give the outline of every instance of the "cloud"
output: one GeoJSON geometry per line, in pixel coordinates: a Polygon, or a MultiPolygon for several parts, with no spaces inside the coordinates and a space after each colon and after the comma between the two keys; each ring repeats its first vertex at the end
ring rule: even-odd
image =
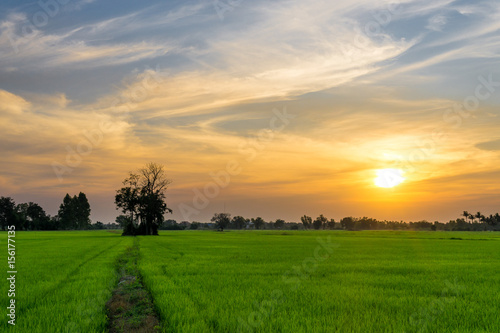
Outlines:
{"type": "Polygon", "coordinates": [[[442,0],[430,2],[428,1],[417,0],[413,1],[409,1],[406,3],[400,3],[398,7],[398,14],[396,15],[396,19],[404,19],[417,17],[431,15],[437,11],[446,9],[456,1],[454,0],[442,0]]]}
{"type": "Polygon", "coordinates": [[[391,63],[388,67],[369,76],[370,82],[377,83],[384,82],[388,84],[396,82],[403,86],[412,86],[416,89],[428,90],[429,94],[443,91],[440,87],[444,85],[452,87],[456,95],[465,96],[471,92],[461,83],[476,80],[478,76],[492,71],[498,61],[499,44],[500,38],[495,32],[499,30],[500,6],[499,2],[486,0],[467,7],[470,14],[466,16],[459,14],[463,6],[455,2],[443,2],[441,6],[425,11],[421,18],[417,19],[419,14],[412,14],[409,9],[413,6],[425,5],[419,2],[412,2],[411,6],[402,6],[401,14],[394,16],[394,24],[387,25],[386,30],[398,34],[397,28],[405,25],[401,20],[406,17],[414,27],[410,30],[419,36],[411,49],[400,56],[396,62],[391,63]],[[438,34],[432,32],[433,30],[443,32],[438,34]]]}
{"type": "Polygon", "coordinates": [[[458,3],[453,5],[452,8],[462,15],[465,16],[470,16],[474,15],[483,16],[487,16],[492,14],[492,10],[495,11],[495,7],[498,8],[498,3],[494,1],[478,1],[477,3],[463,4],[465,3],[460,4],[458,3]]]}
{"type": "MultiPolygon", "coordinates": [[[[211,32],[200,32],[205,42],[197,47],[185,47],[173,51],[189,59],[190,65],[181,70],[165,68],[161,72],[162,82],[149,89],[139,103],[133,103],[134,107],[130,112],[141,119],[202,114],[233,105],[244,103],[291,99],[299,95],[343,85],[382,68],[382,64],[399,56],[413,46],[416,41],[396,40],[386,33],[371,39],[361,32],[362,22],[344,19],[343,15],[359,7],[348,1],[342,1],[334,4],[323,1],[305,6],[300,0],[283,3],[256,3],[250,8],[252,20],[245,29],[238,29],[215,27],[211,32]]],[[[142,90],[143,78],[138,76],[136,82],[128,82],[115,95],[101,98],[98,108],[105,108],[116,100],[130,100],[135,92],[142,90]]],[[[371,1],[360,1],[357,5],[364,4],[371,10],[385,8],[385,4],[374,5],[371,1]]],[[[238,10],[226,15],[237,15],[238,10]]]]}
{"type": "MultiPolygon", "coordinates": [[[[76,162],[81,159],[82,171],[92,166],[97,159],[105,160],[109,158],[108,151],[118,152],[115,156],[122,154],[129,154],[137,148],[130,131],[130,126],[122,120],[88,110],[71,107],[70,103],[62,93],[51,96],[32,95],[33,99],[37,105],[26,99],[0,89],[1,106],[0,139],[2,143],[2,153],[0,159],[2,175],[8,175],[9,188],[17,190],[32,188],[43,189],[50,191],[51,186],[58,181],[52,167],[54,162],[65,165],[76,171],[76,162]],[[83,160],[89,163],[85,168],[83,160]]],[[[101,177],[94,173],[94,182],[101,177]]],[[[75,175],[67,174],[69,180],[75,175]]]]}
{"type": "Polygon", "coordinates": [[[150,29],[157,29],[171,25],[184,18],[195,15],[203,6],[197,5],[182,7],[165,15],[152,14],[150,9],[146,9],[133,13],[96,22],[83,24],[68,30],[53,32],[49,30],[35,27],[25,13],[16,12],[9,14],[5,20],[0,23],[0,50],[2,66],[12,72],[16,70],[38,70],[52,68],[70,67],[74,69],[85,68],[96,68],[104,66],[115,66],[163,56],[173,49],[173,43],[155,33],[151,33],[150,29]],[[141,33],[147,37],[124,38],[127,41],[118,41],[121,37],[141,33]]]}
{"type": "Polygon", "coordinates": [[[490,2],[486,1],[474,6],[466,6],[465,8],[460,6],[454,6],[450,7],[450,11],[457,11],[464,15],[472,15],[465,20],[461,18],[461,23],[455,30],[443,35],[437,40],[427,44],[428,47],[443,46],[448,46],[454,43],[463,42],[467,41],[475,45],[482,45],[482,39],[494,37],[493,33],[500,29],[500,25],[499,21],[500,15],[500,5],[496,2],[490,2]]]}
{"type": "Polygon", "coordinates": [[[72,101],[68,99],[64,93],[56,93],[51,95],[36,93],[32,93],[28,92],[24,94],[25,98],[31,101],[32,104],[36,106],[39,105],[41,109],[46,109],[50,108],[63,109],[67,108],[72,101]]]}
{"type": "Polygon", "coordinates": [[[136,43],[118,43],[99,45],[93,45],[83,40],[76,40],[71,37],[78,31],[78,29],[62,34],[46,34],[39,30],[34,30],[28,35],[18,35],[16,32],[26,19],[25,15],[10,15],[9,21],[5,21],[1,24],[2,30],[0,37],[0,52],[4,54],[2,64],[6,67],[25,71],[30,69],[55,68],[70,66],[74,69],[81,68],[119,65],[140,60],[153,58],[164,55],[169,51],[170,47],[165,45],[145,41],[136,43]]]}
{"type": "Polygon", "coordinates": [[[442,31],[442,28],[446,25],[447,21],[447,20],[446,16],[442,15],[437,15],[432,17],[428,20],[428,24],[426,27],[427,29],[435,31],[442,31]]]}
{"type": "Polygon", "coordinates": [[[496,140],[495,140],[483,142],[476,144],[475,147],[482,150],[491,151],[496,151],[500,150],[500,139],[496,140]]]}
{"type": "Polygon", "coordinates": [[[0,99],[2,102],[0,105],[0,117],[5,114],[10,115],[20,115],[32,105],[27,101],[21,97],[0,89],[0,99]]]}

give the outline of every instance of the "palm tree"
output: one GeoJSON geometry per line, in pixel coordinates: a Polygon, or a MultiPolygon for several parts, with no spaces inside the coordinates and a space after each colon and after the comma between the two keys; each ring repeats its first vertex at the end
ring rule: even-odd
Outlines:
{"type": "Polygon", "coordinates": [[[468,211],[464,211],[463,210],[462,217],[463,215],[466,222],[469,217],[469,215],[468,211]]]}
{"type": "Polygon", "coordinates": [[[480,212],[477,212],[474,217],[475,218],[477,218],[480,222],[481,220],[481,218],[484,217],[480,212]]]}
{"type": "Polygon", "coordinates": [[[493,216],[494,218],[494,219],[492,223],[495,225],[499,223],[500,223],[500,214],[498,213],[497,213],[493,216]]]}

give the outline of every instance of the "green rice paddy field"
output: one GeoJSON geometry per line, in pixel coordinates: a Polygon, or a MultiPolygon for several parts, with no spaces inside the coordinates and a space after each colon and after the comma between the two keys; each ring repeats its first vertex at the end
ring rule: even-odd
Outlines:
{"type": "Polygon", "coordinates": [[[107,332],[106,304],[118,282],[116,267],[117,258],[133,245],[139,248],[138,268],[145,286],[150,292],[161,322],[161,332],[500,332],[500,233],[367,231],[363,232],[329,231],[231,231],[227,232],[199,231],[182,231],[162,232],[157,236],[131,238],[107,231],[16,232],[16,326],[7,324],[8,289],[6,233],[0,234],[2,247],[0,258],[4,272],[0,283],[3,313],[0,332],[107,332]]]}

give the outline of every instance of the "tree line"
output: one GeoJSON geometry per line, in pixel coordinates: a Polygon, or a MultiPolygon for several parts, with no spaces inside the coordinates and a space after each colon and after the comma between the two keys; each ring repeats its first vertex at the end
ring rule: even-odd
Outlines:
{"type": "Polygon", "coordinates": [[[341,229],[356,231],[357,230],[417,230],[440,231],[495,231],[500,230],[500,215],[497,213],[481,221],[468,221],[462,218],[458,218],[447,222],[441,222],[437,221],[431,222],[425,220],[413,222],[395,221],[377,221],[376,219],[364,217],[360,218],[347,217],[342,219],[339,224],[341,229]]]}
{"type": "Polygon", "coordinates": [[[267,221],[260,217],[254,218],[247,218],[238,215],[231,218],[231,214],[227,213],[215,213],[209,223],[183,221],[179,223],[173,219],[166,220],[163,224],[159,226],[159,230],[183,230],[212,229],[222,231],[226,229],[241,230],[245,229],[258,230],[347,230],[351,231],[370,230],[415,230],[434,231],[438,230],[443,231],[491,231],[500,230],[500,216],[498,213],[487,217],[481,220],[474,220],[468,221],[462,218],[458,218],[445,223],[439,222],[429,222],[424,220],[415,222],[393,221],[379,221],[373,218],[363,217],[359,218],[351,217],[344,217],[337,222],[333,219],[328,219],[323,214],[314,219],[312,217],[305,215],[300,218],[301,222],[287,222],[282,219],[267,221]]]}
{"type": "Polygon", "coordinates": [[[16,204],[14,200],[10,197],[0,197],[0,221],[1,229],[4,230],[7,226],[14,225],[17,230],[84,230],[93,228],[90,218],[91,207],[85,194],[81,192],[79,194],[72,197],[67,193],[63,200],[56,216],[51,216],[39,205],[33,202],[16,204]]]}

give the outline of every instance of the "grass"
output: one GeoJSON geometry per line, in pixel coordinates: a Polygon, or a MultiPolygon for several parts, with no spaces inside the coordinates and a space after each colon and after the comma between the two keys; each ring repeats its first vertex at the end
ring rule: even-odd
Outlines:
{"type": "Polygon", "coordinates": [[[500,253],[500,235],[492,233],[398,232],[230,232],[226,233],[194,232],[163,232],[161,237],[141,238],[141,259],[139,266],[146,285],[151,291],[165,328],[165,332],[427,332],[500,332],[500,276],[498,272],[500,253]],[[336,245],[328,259],[313,259],[318,244],[317,237],[327,237],[336,245]]]}
{"type": "MultiPolygon", "coordinates": [[[[122,274],[117,274],[117,261],[127,275],[139,276],[146,290],[133,283],[124,283],[122,292],[135,304],[132,309],[123,304],[123,314],[130,318],[131,325],[138,325],[144,310],[149,314],[153,310],[150,304],[143,304],[144,293],[150,292],[164,332],[500,332],[500,276],[498,272],[500,257],[500,234],[485,232],[420,232],[374,231],[352,232],[324,231],[268,231],[238,232],[184,231],[162,232],[159,237],[124,237],[104,231],[78,232],[17,232],[16,237],[17,274],[16,289],[16,327],[10,327],[5,319],[0,322],[0,332],[107,332],[106,306],[122,274]]],[[[7,279],[1,279],[2,301],[6,307],[7,279]]],[[[6,264],[6,251],[2,251],[0,258],[6,264]]]]}
{"type": "MultiPolygon", "coordinates": [[[[105,304],[110,297],[116,283],[115,260],[126,248],[132,245],[132,239],[103,231],[58,231],[54,232],[16,232],[16,266],[17,270],[16,293],[16,326],[9,325],[5,319],[0,322],[0,332],[30,332],[34,333],[59,332],[105,332],[107,323],[105,304]]],[[[8,288],[6,279],[2,278],[0,284],[4,306],[9,301],[6,296],[8,288]]],[[[1,251],[0,260],[6,265],[6,251],[1,251]]],[[[5,241],[2,234],[2,245],[5,241]]]]}

